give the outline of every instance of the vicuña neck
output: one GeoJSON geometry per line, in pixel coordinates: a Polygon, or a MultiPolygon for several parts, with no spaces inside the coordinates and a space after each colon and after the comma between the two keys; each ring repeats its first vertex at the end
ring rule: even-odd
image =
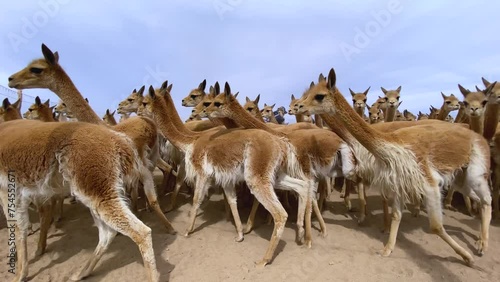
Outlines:
{"type": "Polygon", "coordinates": [[[475,132],[482,135],[483,134],[484,122],[484,116],[480,116],[480,117],[475,116],[473,117],[469,117],[469,121],[470,129],[475,132]]]}
{"type": "Polygon", "coordinates": [[[336,109],[335,117],[347,131],[349,131],[355,139],[371,153],[376,157],[385,161],[388,161],[391,157],[390,153],[385,150],[384,144],[399,142],[391,135],[385,135],[374,129],[359,116],[351,107],[347,101],[337,89],[333,95],[334,102],[336,109]]]}
{"type": "Polygon", "coordinates": [[[390,107],[388,105],[385,114],[384,112],[385,116],[385,121],[387,122],[391,122],[395,120],[396,112],[396,107],[390,107]]]}
{"type": "Polygon", "coordinates": [[[85,100],[72,81],[62,68],[60,68],[56,80],[55,84],[50,90],[52,91],[62,99],[69,109],[77,119],[78,121],[91,123],[96,124],[105,124],[102,120],[92,109],[86,100],[85,100]]]}
{"type": "Polygon", "coordinates": [[[448,106],[447,108],[446,103],[443,103],[442,107],[440,108],[439,113],[436,118],[438,120],[442,120],[444,121],[448,116],[450,112],[448,109],[448,106]]]}
{"type": "Polygon", "coordinates": [[[500,105],[493,103],[487,102],[484,114],[485,115],[484,122],[483,135],[487,140],[491,140],[495,134],[496,130],[499,120],[500,105]]]}
{"type": "Polygon", "coordinates": [[[363,117],[365,109],[365,107],[359,108],[361,107],[356,107],[354,108],[357,114],[361,117],[363,117]]]}
{"type": "Polygon", "coordinates": [[[163,99],[157,96],[153,103],[153,113],[154,119],[159,129],[162,133],[175,147],[184,152],[186,151],[189,145],[193,144],[200,135],[187,129],[182,122],[178,123],[181,128],[178,128],[175,121],[178,119],[180,122],[180,118],[174,106],[167,101],[172,99],[163,99]]]}
{"type": "Polygon", "coordinates": [[[240,105],[236,99],[231,99],[227,104],[230,108],[231,115],[228,117],[241,126],[248,129],[260,129],[270,133],[276,136],[282,137],[286,135],[285,134],[272,129],[266,125],[264,121],[254,117],[240,105]]]}
{"type": "Polygon", "coordinates": [[[279,123],[274,115],[275,114],[271,114],[270,118],[269,116],[269,121],[270,123],[279,124],[279,123]]]}
{"type": "Polygon", "coordinates": [[[297,123],[302,122],[304,122],[304,116],[301,114],[296,114],[295,117],[296,117],[296,121],[297,123]]]}

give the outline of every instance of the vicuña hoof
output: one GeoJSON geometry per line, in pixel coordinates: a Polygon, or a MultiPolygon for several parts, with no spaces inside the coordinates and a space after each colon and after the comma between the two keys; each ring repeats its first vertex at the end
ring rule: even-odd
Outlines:
{"type": "Polygon", "coordinates": [[[239,234],[234,240],[236,241],[234,242],[241,242],[245,239],[244,238],[243,234],[239,234]]]}
{"type": "Polygon", "coordinates": [[[379,252],[378,252],[381,256],[386,257],[390,256],[392,252],[392,250],[390,248],[386,247],[384,249],[379,252]]]}
{"type": "Polygon", "coordinates": [[[263,260],[255,262],[255,267],[258,269],[262,269],[270,262],[267,260],[263,259],[263,260]]]}

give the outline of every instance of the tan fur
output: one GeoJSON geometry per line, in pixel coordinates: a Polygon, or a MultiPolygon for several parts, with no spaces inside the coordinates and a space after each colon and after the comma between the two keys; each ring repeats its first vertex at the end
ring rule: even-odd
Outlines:
{"type": "Polygon", "coordinates": [[[0,107],[0,123],[18,119],[22,119],[21,113],[20,112],[18,106],[21,100],[17,100],[14,104],[11,104],[8,99],[9,98],[5,98],[2,103],[2,107],[0,107]]]}
{"type": "MultiPolygon", "coordinates": [[[[42,44],[42,52],[45,58],[32,61],[28,66],[9,77],[9,86],[20,89],[35,88],[46,88],[51,90],[63,100],[67,104],[68,108],[75,116],[80,121],[106,126],[104,123],[90,107],[88,100],[84,99],[70,78],[58,63],[59,57],[57,52],[53,53],[48,47],[42,44]]],[[[136,118],[131,118],[122,123],[112,128],[115,130],[125,134],[130,137],[137,149],[139,155],[139,160],[150,170],[150,174],[146,177],[152,177],[152,172],[159,156],[159,149],[156,124],[150,119],[139,117],[136,118]]],[[[176,233],[171,224],[160,209],[155,190],[154,183],[146,183],[144,178],[143,184],[149,203],[169,233],[176,233]]],[[[132,203],[136,211],[137,195],[137,186],[131,186],[132,195],[132,203]]]]}
{"type": "Polygon", "coordinates": [[[367,103],[366,105],[367,100],[367,96],[368,92],[370,89],[370,87],[363,92],[357,93],[355,92],[349,88],[350,93],[351,93],[353,104],[353,108],[355,109],[356,113],[363,117],[365,110],[367,103]]]}
{"type": "Polygon", "coordinates": [[[104,122],[108,125],[113,126],[117,124],[116,119],[115,120],[114,115],[116,111],[116,110],[112,112],[108,111],[110,110],[108,108],[102,118],[104,122]]]}
{"type": "Polygon", "coordinates": [[[489,191],[487,179],[489,172],[489,157],[488,144],[483,137],[462,127],[451,124],[439,125],[423,125],[400,129],[391,134],[384,134],[371,128],[355,113],[335,86],[336,76],[333,68],[330,72],[328,82],[316,85],[301,103],[302,111],[307,111],[312,114],[319,113],[332,113],[339,122],[339,136],[346,138],[353,148],[359,162],[358,171],[363,180],[368,180],[373,185],[380,187],[387,195],[389,191],[394,196],[393,209],[393,218],[389,240],[382,254],[388,256],[393,250],[401,217],[401,208],[406,198],[418,198],[425,194],[431,229],[450,245],[469,265],[473,262],[472,256],[455,242],[445,231],[442,222],[440,185],[450,182],[458,189],[481,202],[482,206],[482,219],[479,252],[484,252],[488,245],[489,221],[491,196],[489,191]]]}
{"type": "Polygon", "coordinates": [[[429,119],[429,115],[427,114],[425,114],[419,111],[417,118],[417,120],[425,120],[429,119]]]}
{"type": "Polygon", "coordinates": [[[190,93],[183,99],[182,100],[182,106],[189,107],[194,107],[199,104],[206,94],[205,92],[206,84],[206,79],[200,83],[198,87],[190,91],[190,93]]]}
{"type": "Polygon", "coordinates": [[[460,109],[460,107],[459,100],[452,94],[448,96],[441,92],[441,95],[443,99],[443,103],[436,118],[436,119],[441,120],[445,120],[448,116],[450,112],[455,111],[460,109]]]}
{"type": "Polygon", "coordinates": [[[131,238],[138,246],[142,254],[149,281],[159,281],[159,276],[156,266],[152,243],[151,230],[132,214],[124,199],[124,185],[136,185],[138,177],[146,171],[140,162],[136,162],[137,152],[129,139],[120,134],[101,126],[85,123],[58,123],[20,120],[0,124],[0,164],[0,198],[6,212],[7,202],[7,175],[9,170],[14,171],[17,188],[17,220],[19,231],[16,238],[18,242],[18,260],[16,281],[20,281],[28,276],[28,253],[26,241],[28,217],[27,209],[31,197],[47,197],[64,192],[54,188],[61,187],[63,179],[69,182],[73,193],[90,209],[99,230],[99,242],[94,253],[80,272],[74,274],[72,280],[80,280],[89,275],[118,231],[131,238]],[[27,161],[19,162],[20,158],[27,161]]]}
{"type": "Polygon", "coordinates": [[[272,215],[275,223],[274,231],[267,251],[263,259],[256,264],[262,267],[271,261],[288,215],[278,200],[274,191],[273,187],[276,176],[281,179],[279,170],[289,151],[285,143],[272,135],[261,130],[249,130],[233,129],[213,130],[202,133],[197,133],[187,130],[178,115],[168,92],[164,92],[164,99],[156,95],[154,90],[150,86],[149,94],[143,101],[146,107],[150,107],[159,126],[165,136],[176,146],[186,153],[186,177],[190,182],[194,181],[196,185],[190,221],[186,234],[193,230],[196,213],[208,187],[207,179],[212,176],[216,183],[222,185],[231,208],[239,238],[243,231],[236,207],[234,185],[237,181],[244,180],[254,195],[272,215]]]}
{"type": "MultiPolygon", "coordinates": [[[[319,181],[318,177],[333,177],[338,175],[332,175],[335,169],[341,172],[340,162],[337,162],[337,155],[340,151],[341,139],[333,133],[322,129],[312,130],[286,130],[290,127],[276,127],[270,128],[261,121],[252,116],[250,112],[245,110],[231,94],[227,83],[225,92],[215,97],[211,105],[205,110],[209,116],[225,117],[233,119],[237,123],[246,128],[255,129],[261,129],[280,137],[283,136],[280,132],[286,133],[290,143],[295,149],[302,173],[309,182],[319,181]]],[[[311,243],[310,234],[306,231],[306,242],[309,247],[311,243]]],[[[312,203],[316,210],[317,203],[315,196],[312,203]]],[[[321,214],[316,213],[316,215],[322,223],[321,214]]],[[[351,155],[344,158],[352,159],[351,155]]],[[[303,223],[297,222],[299,226],[303,223]]],[[[307,226],[306,230],[311,226],[307,226]]],[[[323,233],[327,231],[322,230],[323,233]]]]}
{"type": "Polygon", "coordinates": [[[472,92],[458,84],[460,90],[464,97],[463,103],[466,109],[466,113],[469,117],[469,122],[471,130],[480,134],[483,134],[484,124],[484,110],[487,102],[487,98],[484,92],[480,91],[472,92]]]}
{"type": "Polygon", "coordinates": [[[386,122],[394,121],[396,116],[396,111],[401,103],[399,102],[400,96],[401,86],[400,86],[395,90],[387,90],[383,87],[381,87],[381,89],[385,96],[384,97],[386,104],[385,103],[386,110],[384,113],[386,122]]]}
{"type": "Polygon", "coordinates": [[[279,124],[275,117],[273,109],[275,105],[276,104],[270,105],[268,105],[264,103],[264,106],[262,110],[261,111],[262,116],[270,122],[275,124],[279,124]]]}
{"type": "Polygon", "coordinates": [[[371,107],[367,105],[368,113],[369,114],[368,116],[370,123],[371,124],[375,124],[380,122],[384,122],[384,115],[382,111],[378,106],[376,103],[375,104],[371,106],[371,107]]]}
{"type": "Polygon", "coordinates": [[[407,110],[404,110],[403,113],[403,115],[406,121],[416,121],[417,119],[417,117],[412,113],[407,110]]]}
{"type": "Polygon", "coordinates": [[[35,103],[31,105],[28,109],[29,115],[29,119],[40,120],[46,122],[51,122],[58,121],[54,119],[52,108],[54,107],[50,107],[50,101],[49,99],[43,103],[42,104],[38,95],[35,99],[35,103]]]}
{"type": "Polygon", "coordinates": [[[141,104],[143,97],[143,93],[145,89],[145,86],[142,86],[138,92],[135,88],[129,96],[119,103],[117,110],[118,114],[123,115],[134,113],[137,113],[137,110],[141,104]]]}

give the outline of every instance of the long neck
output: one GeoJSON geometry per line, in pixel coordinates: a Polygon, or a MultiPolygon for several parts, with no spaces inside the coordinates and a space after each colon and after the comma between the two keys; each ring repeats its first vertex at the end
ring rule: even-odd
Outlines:
{"type": "Polygon", "coordinates": [[[304,122],[304,116],[301,114],[296,114],[295,117],[296,117],[296,121],[297,123],[302,122],[304,122]]]}
{"type": "Polygon", "coordinates": [[[385,120],[386,122],[390,122],[394,121],[396,114],[396,107],[388,107],[385,113],[385,120]]]}
{"type": "Polygon", "coordinates": [[[439,113],[436,118],[438,120],[442,120],[444,121],[446,119],[450,112],[448,109],[448,106],[447,108],[446,103],[443,103],[442,107],[440,108],[439,113]]]}
{"type": "Polygon", "coordinates": [[[92,109],[86,100],[85,100],[72,81],[61,67],[53,87],[49,88],[65,102],[69,109],[78,120],[82,122],[86,122],[96,124],[105,124],[102,120],[92,109]]]}
{"type": "Polygon", "coordinates": [[[456,119],[455,117],[454,123],[461,123],[465,115],[465,108],[461,107],[460,107],[457,114],[456,119]]]}
{"type": "Polygon", "coordinates": [[[333,115],[323,114],[320,115],[322,119],[332,130],[335,133],[342,139],[351,146],[355,146],[354,145],[359,143],[349,132],[346,128],[346,127],[342,125],[342,123],[337,120],[333,115]]]}
{"type": "Polygon", "coordinates": [[[385,160],[391,159],[390,153],[386,151],[384,144],[397,142],[397,139],[385,135],[374,129],[361,118],[351,107],[347,101],[336,88],[333,97],[336,109],[335,118],[337,118],[342,125],[346,129],[352,134],[355,139],[371,153],[376,157],[385,160]]]}
{"type": "Polygon", "coordinates": [[[154,119],[159,129],[162,133],[175,147],[184,152],[186,151],[188,146],[194,143],[199,135],[198,136],[196,133],[189,131],[181,121],[180,126],[185,128],[182,131],[177,128],[174,121],[177,117],[180,121],[180,118],[174,106],[173,112],[166,100],[161,99],[158,95],[153,102],[153,113],[154,119]]]}
{"type": "Polygon", "coordinates": [[[365,109],[365,107],[355,107],[355,105],[353,105],[356,112],[360,117],[363,117],[365,109]]]}
{"type": "MultiPolygon", "coordinates": [[[[170,95],[166,94],[167,95],[162,95],[164,99],[164,107],[165,109],[164,114],[167,118],[168,116],[169,121],[176,129],[176,130],[184,135],[189,136],[197,136],[200,134],[190,130],[186,127],[184,123],[181,119],[178,113],[174,103],[170,95]]],[[[159,96],[158,96],[156,100],[158,100],[159,96]]]]}
{"type": "Polygon", "coordinates": [[[58,121],[61,122],[66,122],[67,120],[67,118],[65,114],[61,113],[59,113],[58,116],[58,121]]]}
{"type": "Polygon", "coordinates": [[[220,118],[214,118],[208,117],[208,119],[212,122],[217,125],[222,125],[229,129],[232,128],[238,128],[240,127],[236,122],[231,119],[226,117],[220,118]]]}
{"type": "Polygon", "coordinates": [[[120,122],[121,122],[129,118],[131,113],[129,112],[125,113],[124,113],[120,115],[120,122]]]}
{"type": "Polygon", "coordinates": [[[473,116],[475,117],[469,117],[469,121],[470,129],[475,132],[482,135],[483,134],[484,122],[484,116],[478,116],[480,117],[473,116]]]}
{"type": "Polygon", "coordinates": [[[275,117],[274,114],[271,114],[269,118],[269,121],[270,123],[279,124],[279,123],[275,117]]]}
{"type": "Polygon", "coordinates": [[[320,115],[315,115],[314,118],[315,121],[315,125],[319,127],[319,128],[323,128],[323,123],[322,119],[320,115]]]}
{"type": "Polygon", "coordinates": [[[268,127],[262,119],[262,121],[254,117],[240,105],[236,99],[231,99],[227,104],[230,108],[230,116],[227,117],[231,118],[235,122],[241,126],[248,129],[260,129],[270,133],[276,136],[286,136],[282,133],[274,130],[268,127]]]}
{"type": "Polygon", "coordinates": [[[488,140],[491,140],[495,134],[497,126],[498,126],[499,119],[500,105],[493,103],[487,102],[484,114],[485,115],[484,120],[483,136],[488,140]]]}

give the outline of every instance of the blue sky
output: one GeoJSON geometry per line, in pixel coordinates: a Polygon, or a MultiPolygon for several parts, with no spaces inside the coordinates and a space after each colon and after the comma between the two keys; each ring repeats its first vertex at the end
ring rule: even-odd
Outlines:
{"type": "MultiPolygon", "coordinates": [[[[172,93],[178,109],[183,119],[189,115],[190,109],[181,106],[181,99],[205,78],[209,84],[228,81],[234,92],[240,91],[240,102],[247,96],[253,99],[261,93],[260,104],[267,103],[288,106],[291,93],[299,96],[312,80],[316,80],[320,72],[327,73],[332,66],[337,72],[337,87],[349,97],[348,88],[361,92],[371,85],[368,101],[372,103],[381,93],[380,86],[393,90],[402,84],[401,109],[428,112],[429,105],[439,106],[443,102],[439,92],[452,93],[461,98],[457,82],[470,89],[481,84],[481,76],[495,82],[500,76],[500,38],[498,34],[500,1],[457,1],[447,0],[425,1],[395,0],[333,1],[266,1],[262,0],[132,1],[18,0],[5,5],[0,11],[1,26],[0,85],[6,86],[8,76],[24,67],[33,59],[41,57],[41,42],[60,54],[60,63],[98,114],[102,115],[108,107],[112,109],[135,88],[151,84],[158,87],[166,78],[174,84],[172,93]]],[[[26,97],[23,109],[27,108],[37,95],[54,103],[59,100],[50,90],[25,90],[26,97]]],[[[293,121],[293,117],[286,116],[287,121],[293,121]]]]}

